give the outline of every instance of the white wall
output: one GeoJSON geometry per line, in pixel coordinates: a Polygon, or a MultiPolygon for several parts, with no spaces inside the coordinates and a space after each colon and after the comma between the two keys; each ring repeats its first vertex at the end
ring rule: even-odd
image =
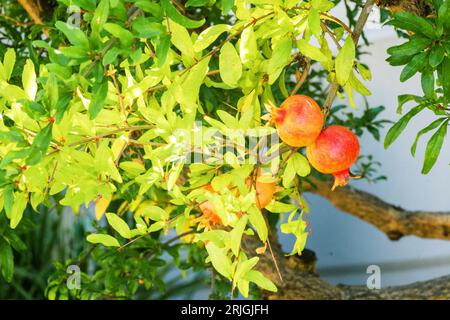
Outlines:
{"type": "MultiPolygon", "coordinates": [[[[311,208],[310,217],[312,232],[308,240],[307,247],[313,249],[318,257],[318,270],[324,278],[334,283],[365,284],[368,276],[365,272],[368,264],[376,264],[381,267],[382,277],[382,286],[411,283],[415,281],[428,279],[442,275],[450,274],[450,241],[426,240],[415,237],[405,237],[398,241],[391,241],[382,233],[372,226],[352,216],[337,210],[319,196],[307,195],[311,208]]],[[[370,185],[364,181],[351,181],[354,186],[370,192],[393,204],[412,210],[450,211],[450,158],[449,141],[445,142],[439,158],[435,166],[427,176],[421,174],[425,145],[430,135],[424,136],[418,146],[415,159],[410,154],[410,147],[418,131],[435,119],[430,112],[417,117],[393,145],[388,150],[384,150],[382,143],[375,141],[369,133],[361,139],[362,154],[371,154],[383,164],[379,173],[388,176],[388,181],[370,185]]],[[[400,83],[399,78],[402,67],[391,67],[385,60],[387,58],[386,49],[401,42],[388,26],[381,29],[376,27],[366,33],[373,46],[368,48],[370,55],[363,56],[362,60],[370,66],[374,78],[367,85],[373,93],[368,99],[370,106],[384,105],[386,110],[381,117],[397,121],[400,117],[396,112],[398,95],[406,93],[421,94],[420,80],[417,76],[404,83],[400,83]]],[[[287,252],[291,248],[294,240],[283,235],[283,246],[287,252]]],[[[360,110],[365,106],[359,99],[360,110]]],[[[383,139],[388,128],[382,132],[383,139]]]]}

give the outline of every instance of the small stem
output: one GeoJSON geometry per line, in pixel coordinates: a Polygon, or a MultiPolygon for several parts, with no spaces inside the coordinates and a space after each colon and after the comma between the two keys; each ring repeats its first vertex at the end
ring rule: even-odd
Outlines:
{"type": "MultiPolygon", "coordinates": [[[[375,0],[367,0],[364,6],[356,23],[352,36],[356,48],[358,43],[358,42],[366,22],[374,4],[375,0]]],[[[330,111],[333,102],[339,88],[339,84],[335,80],[331,85],[328,92],[325,102],[323,106],[323,110],[325,118],[327,117],[330,111]]]]}
{"type": "Polygon", "coordinates": [[[303,68],[303,72],[299,80],[291,92],[291,96],[295,95],[304,83],[306,80],[308,76],[311,65],[311,61],[308,57],[307,59],[307,63],[305,67],[303,68]]]}
{"type": "Polygon", "coordinates": [[[270,253],[271,253],[272,260],[274,261],[274,264],[278,275],[282,283],[284,282],[276,259],[273,252],[269,238],[268,237],[267,241],[270,253]]]}

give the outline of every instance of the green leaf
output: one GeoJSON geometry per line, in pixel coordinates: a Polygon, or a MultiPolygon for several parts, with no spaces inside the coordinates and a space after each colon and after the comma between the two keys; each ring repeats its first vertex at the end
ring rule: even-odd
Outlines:
{"type": "Polygon", "coordinates": [[[269,76],[269,85],[273,84],[280,75],[281,73],[289,63],[291,58],[292,46],[292,41],[288,36],[278,41],[273,45],[273,52],[267,66],[267,73],[269,76]]]}
{"type": "Polygon", "coordinates": [[[87,241],[91,243],[97,244],[98,243],[105,245],[103,246],[112,247],[120,247],[118,240],[111,236],[106,234],[91,234],[87,236],[87,241]]]}
{"type": "Polygon", "coordinates": [[[234,277],[233,282],[235,282],[240,279],[244,276],[258,263],[259,259],[259,257],[253,257],[250,259],[242,261],[241,258],[236,268],[236,271],[234,277]]]}
{"type": "Polygon", "coordinates": [[[427,57],[428,53],[423,52],[414,56],[411,60],[404,68],[401,73],[400,78],[400,82],[404,82],[416,74],[417,72],[422,70],[427,63],[428,61],[427,57]]]}
{"type": "Polygon", "coordinates": [[[13,71],[16,59],[16,54],[14,50],[15,49],[9,48],[8,49],[5,54],[4,57],[3,65],[5,74],[5,79],[7,82],[10,78],[13,71]]]}
{"type": "Polygon", "coordinates": [[[320,18],[319,11],[313,8],[309,10],[308,21],[308,26],[314,36],[318,39],[320,39],[321,35],[321,29],[322,31],[320,24],[320,18]]]}
{"type": "Polygon", "coordinates": [[[411,31],[415,33],[422,34],[432,39],[436,38],[435,29],[433,25],[430,21],[426,19],[410,13],[405,11],[394,14],[394,19],[387,23],[399,28],[411,31]]]}
{"type": "Polygon", "coordinates": [[[203,50],[212,44],[222,33],[227,32],[231,29],[231,26],[223,24],[218,24],[209,27],[201,32],[198,37],[194,45],[194,51],[199,52],[203,50]]]}
{"type": "Polygon", "coordinates": [[[282,185],[286,188],[290,187],[296,175],[296,169],[291,159],[289,159],[286,164],[285,169],[282,176],[282,185]]]}
{"type": "Polygon", "coordinates": [[[29,156],[25,162],[29,165],[33,165],[37,164],[46,153],[52,138],[52,133],[53,123],[50,123],[40,131],[35,137],[32,144],[31,148],[31,152],[29,156]]]}
{"type": "Polygon", "coordinates": [[[352,38],[348,35],[343,46],[339,52],[336,58],[335,65],[336,71],[336,75],[338,83],[343,86],[348,81],[353,65],[355,57],[355,46],[352,38]]]}
{"type": "Polygon", "coordinates": [[[295,153],[288,161],[292,161],[294,169],[299,176],[304,177],[310,174],[311,169],[308,161],[304,156],[299,153],[295,153]]]}
{"type": "Polygon", "coordinates": [[[424,134],[438,127],[446,118],[439,118],[432,122],[431,124],[419,131],[417,135],[411,148],[411,154],[414,158],[415,155],[417,144],[420,137],[424,134]]]}
{"type": "Polygon", "coordinates": [[[450,119],[447,119],[439,128],[433,135],[430,139],[426,147],[424,165],[423,163],[422,173],[427,174],[432,168],[437,160],[444,141],[444,139],[447,133],[447,127],[450,119]]]}
{"type": "Polygon", "coordinates": [[[28,100],[19,100],[19,101],[22,105],[24,110],[27,114],[29,116],[33,119],[38,120],[47,114],[47,112],[42,105],[36,102],[28,100]]]}
{"type": "Polygon", "coordinates": [[[1,237],[0,238],[0,266],[2,275],[6,282],[10,283],[12,281],[14,270],[14,259],[12,249],[8,242],[1,237]]]}
{"type": "Polygon", "coordinates": [[[15,229],[21,220],[23,216],[23,214],[27,205],[28,198],[27,194],[23,192],[18,192],[20,193],[16,193],[11,211],[10,222],[10,228],[15,229]]]}
{"type": "Polygon", "coordinates": [[[56,123],[60,123],[65,113],[68,108],[71,101],[73,97],[73,93],[70,91],[66,91],[68,92],[63,92],[59,95],[58,100],[56,104],[56,113],[55,115],[56,123]]]}
{"type": "Polygon", "coordinates": [[[5,187],[3,192],[4,202],[4,207],[6,215],[10,220],[12,208],[14,203],[14,186],[11,184],[10,184],[5,187]]]}
{"type": "Polygon", "coordinates": [[[156,56],[158,59],[158,66],[160,67],[165,63],[170,46],[171,42],[171,37],[167,35],[162,35],[164,36],[160,36],[158,46],[157,44],[156,51],[156,56]]]}
{"type": "Polygon", "coordinates": [[[219,1],[221,2],[222,9],[222,13],[226,13],[232,9],[233,8],[234,0],[223,0],[219,1]]]}
{"type": "Polygon", "coordinates": [[[88,60],[88,53],[85,48],[77,46],[67,46],[69,47],[64,47],[60,49],[64,56],[69,57],[74,59],[78,59],[84,61],[84,60],[88,60]]]}
{"type": "Polygon", "coordinates": [[[64,34],[71,44],[78,46],[84,47],[87,51],[89,47],[89,41],[85,33],[81,30],[80,29],[61,21],[56,21],[55,25],[57,29],[64,33],[64,34]]]}
{"type": "Polygon", "coordinates": [[[239,50],[240,57],[244,65],[252,65],[259,57],[259,53],[257,45],[256,38],[253,27],[248,27],[241,33],[241,37],[240,41],[239,50]]]}
{"type": "Polygon", "coordinates": [[[256,230],[259,237],[264,244],[267,241],[268,235],[268,228],[266,222],[262,213],[256,206],[251,206],[248,211],[249,220],[250,222],[256,230]]]}
{"type": "Polygon", "coordinates": [[[258,286],[263,289],[266,290],[273,292],[277,292],[277,288],[273,282],[262,274],[262,273],[256,270],[250,270],[244,275],[244,279],[248,281],[253,282],[258,286]]]}
{"type": "Polygon", "coordinates": [[[185,7],[202,7],[206,5],[211,1],[209,0],[188,0],[185,5],[185,7]]]}
{"type": "Polygon", "coordinates": [[[106,217],[108,221],[112,228],[118,232],[122,237],[127,239],[131,238],[131,233],[130,229],[128,225],[125,221],[115,214],[113,213],[106,213],[106,217]]]}
{"type": "Polygon", "coordinates": [[[231,279],[231,263],[229,259],[224,252],[224,250],[218,247],[213,243],[212,242],[208,242],[205,246],[209,256],[212,264],[216,271],[226,278],[231,279]]]}
{"type": "Polygon", "coordinates": [[[142,17],[138,17],[133,21],[132,26],[133,31],[137,34],[139,38],[153,38],[157,36],[159,36],[165,32],[165,30],[163,30],[163,26],[159,23],[153,22],[153,20],[148,18],[142,17]]]}
{"type": "Polygon", "coordinates": [[[310,44],[305,40],[301,39],[297,41],[299,51],[304,55],[312,59],[320,62],[324,65],[328,60],[328,58],[322,53],[320,49],[310,44]]]}
{"type": "Polygon", "coordinates": [[[299,208],[298,207],[296,204],[289,203],[289,204],[276,201],[272,202],[267,206],[266,207],[267,210],[273,213],[283,213],[295,211],[299,208]]]}
{"type": "Polygon", "coordinates": [[[443,60],[445,55],[445,51],[444,47],[437,45],[435,45],[431,50],[429,58],[429,63],[431,67],[435,68],[439,65],[440,65],[443,60]]]}
{"type": "Polygon", "coordinates": [[[404,95],[399,95],[397,98],[398,102],[397,113],[400,114],[402,113],[403,106],[408,102],[410,101],[414,101],[418,103],[419,103],[424,99],[421,97],[416,95],[408,94],[402,94],[404,95]]]}
{"type": "Polygon", "coordinates": [[[26,93],[29,99],[34,100],[36,95],[37,90],[36,75],[33,62],[29,59],[27,59],[25,64],[23,68],[22,77],[22,83],[24,90],[26,93]]]}
{"type": "Polygon", "coordinates": [[[441,84],[443,88],[444,94],[444,95],[447,99],[447,101],[450,101],[450,57],[446,57],[441,64],[438,69],[438,77],[441,84]]]}
{"type": "Polygon", "coordinates": [[[205,22],[205,19],[197,20],[193,20],[186,17],[179,12],[178,11],[172,4],[169,0],[162,0],[162,6],[164,11],[170,19],[183,26],[192,29],[201,27],[205,22]]]}
{"type": "Polygon", "coordinates": [[[102,109],[104,105],[107,96],[108,90],[108,82],[109,81],[105,80],[103,82],[95,84],[93,88],[92,97],[89,107],[89,115],[90,119],[94,119],[102,109]]]}
{"type": "Polygon", "coordinates": [[[169,218],[169,214],[163,209],[159,207],[151,205],[146,205],[139,209],[138,213],[154,221],[161,221],[166,220],[169,218]]]}
{"type": "Polygon", "coordinates": [[[236,225],[230,233],[231,245],[231,249],[235,256],[238,256],[239,254],[241,243],[242,236],[248,221],[248,216],[244,215],[246,216],[241,217],[236,225]]]}
{"type": "Polygon", "coordinates": [[[312,0],[311,2],[311,6],[321,12],[330,10],[336,5],[332,2],[327,0],[312,0]]]}
{"type": "Polygon", "coordinates": [[[429,46],[432,42],[432,40],[428,38],[418,35],[413,35],[409,41],[397,46],[390,47],[387,51],[387,53],[393,56],[402,56],[409,57],[418,53],[429,46]]]}
{"type": "Polygon", "coordinates": [[[425,105],[418,105],[412,109],[390,128],[385,138],[384,144],[384,148],[387,149],[398,137],[403,130],[404,130],[411,119],[413,117],[423,110],[425,107],[425,105]]]}
{"type": "Polygon", "coordinates": [[[434,71],[430,70],[429,70],[422,72],[421,81],[421,85],[424,93],[427,98],[431,98],[435,96],[435,86],[434,71]]]}
{"type": "Polygon", "coordinates": [[[95,10],[94,15],[91,22],[91,27],[93,31],[97,33],[101,31],[108,18],[109,12],[109,5],[110,1],[108,0],[101,0],[95,10]]]}
{"type": "Polygon", "coordinates": [[[235,48],[230,42],[225,43],[221,49],[219,59],[219,68],[221,77],[224,83],[228,85],[233,87],[237,86],[237,81],[241,78],[242,74],[242,66],[240,58],[235,48]]]}
{"type": "Polygon", "coordinates": [[[131,32],[119,25],[114,23],[105,23],[103,27],[106,31],[113,35],[116,38],[122,43],[124,47],[128,47],[132,45],[134,41],[134,36],[131,32]]]}
{"type": "Polygon", "coordinates": [[[189,33],[185,27],[171,20],[167,23],[170,25],[171,35],[171,40],[172,44],[184,54],[190,57],[194,57],[194,50],[192,41],[189,33]]]}
{"type": "Polygon", "coordinates": [[[227,127],[231,129],[235,129],[239,127],[239,121],[234,117],[225,111],[222,110],[218,110],[217,113],[220,119],[227,127]]]}

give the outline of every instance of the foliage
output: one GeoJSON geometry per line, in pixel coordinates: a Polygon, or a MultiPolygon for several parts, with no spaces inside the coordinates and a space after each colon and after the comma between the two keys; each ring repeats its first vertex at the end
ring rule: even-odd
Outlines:
{"type": "Polygon", "coordinates": [[[437,119],[418,132],[417,136],[411,148],[411,153],[414,157],[419,138],[425,133],[435,130],[428,142],[426,147],[422,173],[426,174],[432,169],[440,153],[447,130],[448,123],[450,119],[449,107],[450,99],[450,2],[443,0],[432,0],[435,11],[434,17],[421,17],[405,12],[396,13],[388,23],[409,33],[408,41],[400,45],[387,49],[390,56],[387,60],[391,65],[398,66],[405,65],[400,76],[400,81],[404,82],[420,72],[423,96],[405,94],[398,97],[398,113],[402,114],[404,105],[409,102],[414,102],[416,105],[391,127],[385,139],[385,148],[389,147],[398,137],[413,117],[426,110],[433,112],[437,119]]]}

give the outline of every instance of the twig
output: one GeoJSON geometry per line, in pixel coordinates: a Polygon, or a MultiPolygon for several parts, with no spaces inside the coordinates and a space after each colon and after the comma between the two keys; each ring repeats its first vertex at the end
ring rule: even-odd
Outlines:
{"type": "MultiPolygon", "coordinates": [[[[82,74],[84,78],[85,77],[90,73],[98,61],[103,58],[103,57],[110,48],[114,45],[117,40],[114,37],[110,39],[102,50],[88,66],[84,71],[82,74]]],[[[127,23],[128,23],[134,19],[140,12],[139,8],[133,6],[128,12],[128,16],[127,23]]]]}
{"type": "MultiPolygon", "coordinates": [[[[152,87],[147,90],[147,93],[149,93],[166,88],[168,86],[163,84],[162,84],[160,85],[159,85],[152,87]]],[[[216,75],[220,73],[220,70],[212,70],[205,75],[209,76],[216,75]]],[[[179,75],[181,75],[180,73],[179,75]]]]}
{"type": "MultiPolygon", "coordinates": [[[[358,42],[366,22],[374,4],[375,0],[367,0],[364,6],[356,23],[352,36],[356,48],[358,43],[358,42]]],[[[334,81],[331,85],[328,92],[323,108],[324,114],[326,118],[330,111],[333,102],[339,88],[339,85],[337,81],[334,81]]]]}
{"type": "Polygon", "coordinates": [[[252,18],[252,21],[248,23],[245,25],[235,33],[231,34],[223,41],[216,47],[203,56],[199,59],[193,64],[187,68],[180,72],[179,76],[183,75],[185,73],[191,69],[203,60],[213,55],[222,48],[225,44],[241,34],[244,30],[250,27],[255,25],[257,22],[270,16],[274,14],[274,12],[270,12],[257,18],[252,18]]]}
{"type": "Polygon", "coordinates": [[[269,239],[268,237],[267,241],[269,249],[272,259],[274,262],[275,267],[278,275],[282,283],[284,282],[276,259],[275,258],[274,254],[272,250],[271,244],[269,239]]]}
{"type": "Polygon", "coordinates": [[[295,95],[304,83],[306,80],[308,76],[311,65],[311,61],[308,57],[307,60],[307,62],[305,67],[303,68],[303,72],[298,82],[297,82],[290,95],[295,95]]]}

